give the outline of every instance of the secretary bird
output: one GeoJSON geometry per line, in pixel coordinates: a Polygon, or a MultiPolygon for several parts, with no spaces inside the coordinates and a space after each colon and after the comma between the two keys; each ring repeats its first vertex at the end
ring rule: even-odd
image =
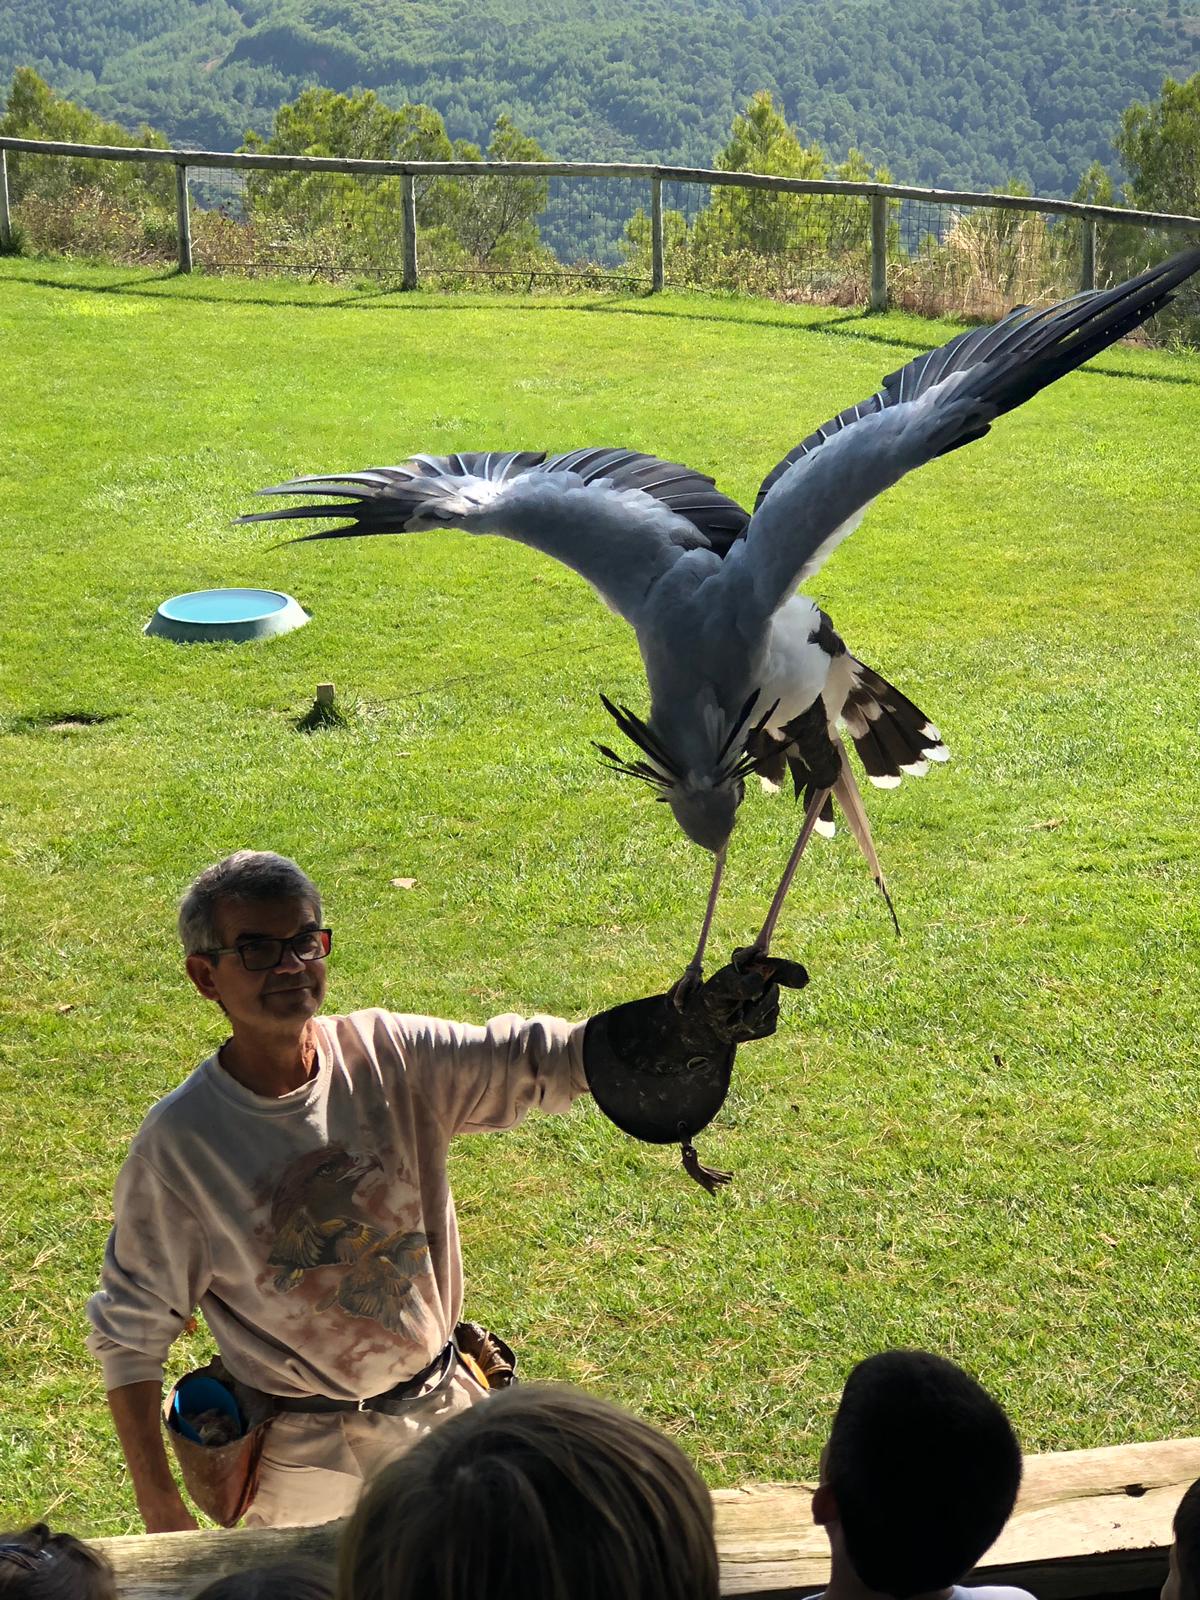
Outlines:
{"type": "Polygon", "coordinates": [[[787,764],[806,801],[803,825],[749,959],[764,959],[793,876],[813,829],[831,822],[830,797],[835,796],[881,890],[888,893],[838,726],[846,727],[872,781],[888,786],[948,756],[937,729],[914,704],[849,652],[827,616],[796,590],[859,523],[874,498],[913,469],[985,435],[993,421],[1151,318],[1200,266],[1200,249],[1191,249],[1113,289],[1085,292],[1040,311],[1019,306],[994,326],[968,331],[886,377],[878,393],[841,413],[795,446],[763,480],[752,516],[714,488],[711,477],[625,449],[585,449],[547,458],[545,451],[416,455],[400,466],[294,479],[259,492],[271,495],[342,497],[339,504],[314,503],[245,515],[239,522],[337,517],[343,525],[306,536],[317,540],[451,528],[514,539],[554,557],[581,574],[635,630],[651,694],[648,719],[601,699],[641,755],[628,763],[599,745],[609,765],[654,787],[686,835],[716,857],[698,948],[677,987],[677,1001],[698,981],[745,778],[756,772],[775,785],[787,764]]]}

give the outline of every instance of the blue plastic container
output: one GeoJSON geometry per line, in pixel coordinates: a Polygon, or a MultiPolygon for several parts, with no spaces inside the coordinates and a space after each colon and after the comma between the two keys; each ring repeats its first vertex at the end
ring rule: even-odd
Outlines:
{"type": "Polygon", "coordinates": [[[185,1419],[209,1410],[218,1410],[234,1419],[238,1425],[239,1435],[246,1430],[236,1398],[225,1384],[212,1377],[193,1374],[181,1380],[174,1393],[170,1413],[170,1424],[173,1429],[195,1444],[202,1444],[199,1434],[185,1419]]]}
{"type": "Polygon", "coordinates": [[[262,589],[228,588],[190,592],[176,596],[162,603],[144,630],[148,635],[167,638],[177,642],[249,641],[286,633],[302,626],[309,620],[308,615],[294,598],[281,592],[262,589]]]}

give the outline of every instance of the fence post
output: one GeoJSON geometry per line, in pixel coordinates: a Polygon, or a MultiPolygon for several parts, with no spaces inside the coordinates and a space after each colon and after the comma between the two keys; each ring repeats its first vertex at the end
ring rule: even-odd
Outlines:
{"type": "Polygon", "coordinates": [[[7,160],[7,150],[0,149],[0,250],[7,251],[11,249],[13,236],[12,231],[9,195],[7,160]]]}
{"type": "Polygon", "coordinates": [[[415,182],[412,173],[403,173],[402,178],[402,242],[403,254],[402,287],[405,291],[417,289],[418,281],[416,234],[415,182]]]}
{"type": "Polygon", "coordinates": [[[188,175],[187,166],[181,162],[175,166],[176,182],[178,256],[178,270],[180,274],[190,274],[192,270],[192,261],[188,175]]]}
{"type": "Polygon", "coordinates": [[[869,308],[871,312],[887,311],[888,301],[887,274],[887,195],[880,193],[873,193],[870,198],[871,236],[871,275],[869,308]]]}
{"type": "Polygon", "coordinates": [[[1085,217],[1082,226],[1082,244],[1081,289],[1087,291],[1094,290],[1096,286],[1096,261],[1097,221],[1091,217],[1085,217]]]}
{"type": "Polygon", "coordinates": [[[656,176],[651,179],[651,202],[652,276],[651,293],[663,292],[664,284],[664,249],[662,195],[662,177],[656,176]]]}

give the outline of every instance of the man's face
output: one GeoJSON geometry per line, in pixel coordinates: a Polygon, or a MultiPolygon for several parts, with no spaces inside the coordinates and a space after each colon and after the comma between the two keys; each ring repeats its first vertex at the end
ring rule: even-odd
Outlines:
{"type": "MultiPolygon", "coordinates": [[[[307,1020],[319,1010],[327,988],[326,960],[304,962],[286,948],[278,964],[265,970],[247,970],[238,954],[188,956],[185,967],[200,993],[220,1005],[236,1028],[239,1023],[260,1032],[299,1034],[307,1020]]],[[[276,901],[227,900],[219,903],[214,920],[221,947],[235,947],[254,939],[288,939],[319,926],[312,906],[304,900],[287,899],[276,901]]]]}

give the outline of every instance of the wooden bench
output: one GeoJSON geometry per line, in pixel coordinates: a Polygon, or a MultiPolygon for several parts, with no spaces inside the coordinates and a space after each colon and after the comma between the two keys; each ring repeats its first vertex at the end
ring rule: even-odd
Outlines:
{"type": "MultiPolygon", "coordinates": [[[[1023,1488],[1012,1520],[969,1581],[1017,1584],[1043,1600],[1080,1600],[1157,1589],[1165,1577],[1172,1516],[1184,1491],[1200,1474],[1200,1438],[1026,1457],[1023,1488]]],[[[794,1600],[823,1588],[828,1576],[828,1547],[823,1533],[811,1521],[811,1484],[755,1484],[713,1492],[724,1594],[751,1600],[794,1600]]],[[[333,1523],[318,1528],[181,1533],[96,1540],[116,1569],[121,1600],[188,1600],[215,1576],[302,1554],[330,1558],[342,1525],[333,1523]]]]}

